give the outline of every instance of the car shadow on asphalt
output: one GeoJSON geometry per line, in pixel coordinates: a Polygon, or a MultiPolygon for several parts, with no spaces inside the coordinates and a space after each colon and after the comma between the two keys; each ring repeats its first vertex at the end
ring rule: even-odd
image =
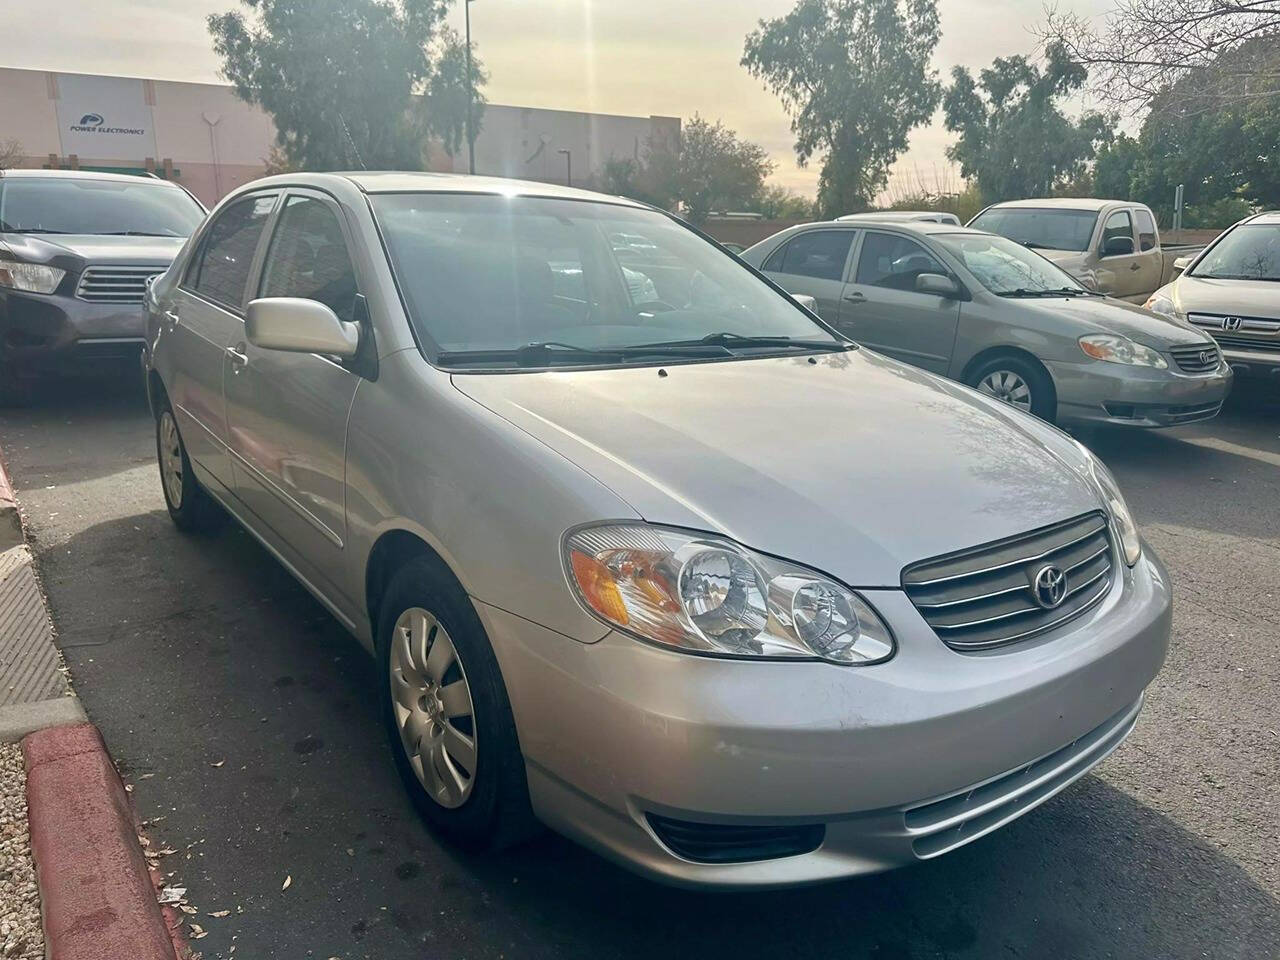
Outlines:
{"type": "Polygon", "coordinates": [[[712,894],[668,889],[633,875],[552,834],[503,855],[469,855],[434,837],[416,817],[396,777],[377,715],[375,670],[356,642],[248,535],[230,527],[212,538],[179,535],[158,509],[88,527],[40,557],[73,678],[116,758],[137,784],[134,795],[143,817],[162,815],[156,839],[199,858],[171,866],[200,909],[242,907],[200,943],[206,956],[224,955],[233,941],[248,956],[476,956],[587,958],[676,956],[729,957],[1260,957],[1280,954],[1280,903],[1237,863],[1179,823],[1108,784],[1104,768],[1009,827],[945,857],[896,872],[816,887],[772,892],[712,894]]]}

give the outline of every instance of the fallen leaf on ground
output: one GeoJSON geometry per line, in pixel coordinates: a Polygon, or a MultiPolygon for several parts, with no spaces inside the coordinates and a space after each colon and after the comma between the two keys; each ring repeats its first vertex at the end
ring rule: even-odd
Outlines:
{"type": "Polygon", "coordinates": [[[227,916],[230,914],[230,910],[225,910],[211,912],[207,915],[215,918],[222,918],[227,916]]]}
{"type": "Polygon", "coordinates": [[[286,890],[291,886],[292,880],[291,875],[287,875],[282,885],[282,890],[286,890]]]}
{"type": "Polygon", "coordinates": [[[185,896],[188,888],[182,887],[166,886],[161,890],[159,898],[159,903],[164,904],[178,904],[185,896]]]}
{"type": "Polygon", "coordinates": [[[207,932],[198,924],[193,922],[189,924],[192,938],[195,939],[200,939],[207,935],[207,932]]]}
{"type": "Polygon", "coordinates": [[[197,908],[186,904],[181,904],[180,907],[181,911],[189,915],[194,915],[198,913],[197,908]]]}
{"type": "Polygon", "coordinates": [[[216,768],[219,768],[223,766],[226,760],[221,760],[210,765],[216,768]]]}

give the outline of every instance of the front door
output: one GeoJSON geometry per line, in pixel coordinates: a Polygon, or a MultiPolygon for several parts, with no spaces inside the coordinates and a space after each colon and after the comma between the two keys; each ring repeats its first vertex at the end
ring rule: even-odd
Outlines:
{"type": "Polygon", "coordinates": [[[160,305],[165,323],[160,336],[169,337],[174,366],[166,386],[184,444],[195,465],[208,473],[202,478],[206,483],[211,478],[229,491],[234,483],[228,444],[222,385],[222,373],[226,349],[242,335],[242,312],[252,265],[261,237],[278,197],[276,193],[252,194],[225,207],[207,227],[175,293],[160,305]]]}
{"type": "Polygon", "coordinates": [[[1098,262],[1099,278],[1102,289],[1111,291],[1112,296],[1122,299],[1134,299],[1153,290],[1144,290],[1144,284],[1151,271],[1143,271],[1144,264],[1159,263],[1159,257],[1149,252],[1144,253],[1139,250],[1135,237],[1132,216],[1128,210],[1118,210],[1109,215],[1104,223],[1098,243],[1098,262]],[[1133,244],[1131,253],[1111,255],[1106,254],[1107,244],[1112,238],[1122,239],[1126,238],[1133,244]]]}
{"type": "Polygon", "coordinates": [[[762,270],[789,293],[810,295],[815,299],[817,312],[822,319],[833,325],[838,323],[846,268],[856,230],[844,228],[805,231],[789,239],[765,261],[762,270]]]}
{"type": "MultiPolygon", "coordinates": [[[[345,448],[347,417],[361,378],[335,359],[317,355],[263,349],[247,342],[242,333],[231,354],[224,376],[229,439],[236,469],[236,491],[240,500],[274,535],[275,545],[302,574],[331,595],[339,586],[331,577],[339,567],[346,536],[345,487],[345,448]]],[[[354,320],[358,289],[339,207],[322,193],[290,192],[277,215],[262,269],[256,297],[300,297],[326,303],[342,320],[354,320]]]]}
{"type": "Polygon", "coordinates": [[[915,240],[903,235],[867,230],[859,247],[853,279],[845,288],[839,326],[848,336],[872,349],[946,376],[950,368],[959,319],[960,303],[957,299],[916,291],[916,279],[921,273],[952,274],[943,264],[915,240]]]}

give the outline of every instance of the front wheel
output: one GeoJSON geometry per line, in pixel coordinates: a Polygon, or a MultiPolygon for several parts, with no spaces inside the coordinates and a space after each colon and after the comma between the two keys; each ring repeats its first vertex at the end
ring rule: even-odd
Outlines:
{"type": "Polygon", "coordinates": [[[1006,356],[995,358],[983,364],[969,377],[969,384],[981,392],[1051,423],[1055,420],[1056,408],[1052,384],[1044,370],[1034,363],[1016,356],[1006,356]]]}
{"type": "Polygon", "coordinates": [[[425,557],[408,562],[392,579],[382,603],[378,639],[384,723],[399,773],[418,811],[434,828],[469,847],[499,849],[525,838],[534,830],[524,769],[511,708],[497,662],[471,601],[439,563],[425,557]]]}

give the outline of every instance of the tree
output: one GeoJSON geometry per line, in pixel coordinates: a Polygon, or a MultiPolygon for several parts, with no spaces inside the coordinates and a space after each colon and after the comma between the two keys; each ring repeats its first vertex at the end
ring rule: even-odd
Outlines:
{"type": "Polygon", "coordinates": [[[10,169],[17,166],[24,156],[22,144],[15,139],[8,139],[0,142],[0,170],[10,169]]]}
{"type": "Polygon", "coordinates": [[[655,191],[683,205],[687,219],[696,224],[704,223],[710,212],[741,208],[760,192],[765,179],[775,166],[761,146],[743,139],[719,121],[712,123],[696,115],[682,129],[677,151],[649,150],[648,163],[652,171],[655,191]]]}
{"type": "Polygon", "coordinates": [[[962,177],[974,177],[986,202],[1047,195],[1083,178],[1099,146],[1110,140],[1115,119],[1092,111],[1073,122],[1058,108],[1057,101],[1082,88],[1088,73],[1068,57],[1064,48],[1055,45],[1047,50],[1044,70],[1021,56],[996,59],[975,81],[967,69],[955,67],[943,101],[947,129],[961,136],[947,151],[948,157],[960,164],[962,177]]]}
{"type": "Polygon", "coordinates": [[[1120,0],[1099,31],[1089,19],[1077,14],[1051,11],[1041,37],[1047,42],[1061,44],[1071,58],[1092,73],[1094,92],[1101,102],[1135,113],[1174,105],[1202,110],[1280,96],[1280,0],[1120,0]],[[1176,105],[1166,94],[1176,86],[1180,87],[1176,105]],[[1247,48],[1247,55],[1231,56],[1247,48]]]}
{"type": "Polygon", "coordinates": [[[889,167],[907,145],[909,132],[930,118],[940,98],[940,88],[929,62],[940,35],[936,0],[800,0],[786,17],[760,21],[758,29],[747,36],[742,65],[779,97],[790,115],[797,159],[802,166],[819,153],[825,154],[819,181],[818,206],[823,214],[832,216],[865,209],[887,181],[889,167]]]}
{"type": "Polygon", "coordinates": [[[751,201],[744,205],[745,209],[762,214],[766,219],[789,220],[802,220],[811,219],[814,215],[814,202],[781,185],[765,185],[751,201]]]}
{"type": "Polygon", "coordinates": [[[459,100],[465,117],[466,93],[457,96],[458,85],[456,39],[441,29],[448,0],[240,0],[246,10],[210,15],[207,22],[225,75],[242,99],[262,106],[275,120],[278,142],[289,165],[303,169],[368,168],[415,168],[421,165],[422,139],[427,132],[456,130],[459,100]],[[432,114],[425,120],[413,107],[412,93],[424,93],[432,114]]]}
{"type": "MultiPolygon", "coordinates": [[[[453,29],[446,29],[441,31],[435,46],[435,66],[427,83],[423,98],[421,115],[426,132],[441,142],[446,152],[452,156],[466,143],[466,127],[468,88],[466,69],[466,44],[453,29]]],[[[473,43],[472,58],[472,119],[473,135],[478,135],[487,99],[479,89],[488,82],[488,74],[475,55],[473,43]]]]}

